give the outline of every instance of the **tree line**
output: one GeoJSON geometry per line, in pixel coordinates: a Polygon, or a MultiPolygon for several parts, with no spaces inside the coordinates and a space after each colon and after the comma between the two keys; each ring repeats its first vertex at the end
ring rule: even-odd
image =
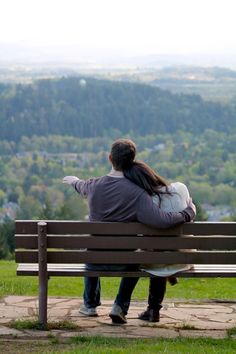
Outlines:
{"type": "Polygon", "coordinates": [[[223,104],[215,102],[207,102],[197,95],[174,94],[149,85],[125,82],[115,82],[88,78],[84,79],[72,77],[71,78],[51,79],[40,80],[28,85],[19,84],[13,85],[0,84],[0,139],[6,139],[16,142],[24,136],[29,137],[33,135],[41,136],[54,135],[73,136],[83,138],[108,136],[110,130],[117,130],[124,134],[131,132],[135,135],[162,134],[173,134],[179,130],[199,134],[207,129],[211,129],[228,133],[236,130],[236,122],[235,118],[236,108],[234,104],[223,104]]]}

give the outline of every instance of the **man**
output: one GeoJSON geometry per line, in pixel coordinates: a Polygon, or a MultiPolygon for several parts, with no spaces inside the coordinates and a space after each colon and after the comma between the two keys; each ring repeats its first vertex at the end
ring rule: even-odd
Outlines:
{"type": "MultiPolygon", "coordinates": [[[[131,168],[136,156],[136,146],[130,139],[119,139],[113,143],[109,157],[112,166],[112,170],[108,175],[97,178],[93,178],[86,180],[81,180],[75,176],[65,176],[62,183],[71,184],[80,195],[87,198],[89,206],[89,217],[90,221],[139,222],[158,228],[167,228],[177,224],[190,221],[194,218],[196,211],[194,204],[190,201],[189,205],[183,212],[163,212],[153,201],[146,191],[141,188],[124,177],[123,173],[126,169],[131,168]]],[[[111,311],[109,315],[114,323],[126,323],[126,315],[128,311],[132,292],[139,278],[122,278],[118,293],[111,311]]],[[[100,278],[89,278],[85,277],[84,304],[80,309],[80,313],[89,316],[97,316],[96,307],[100,305],[100,278]]],[[[166,285],[166,279],[156,277],[156,286],[159,293],[155,295],[161,309],[161,303],[164,297],[166,285]]],[[[87,269],[101,269],[103,265],[87,265],[87,269]]],[[[117,265],[104,265],[108,269],[117,269],[117,265]]],[[[122,271],[129,267],[124,265],[122,271]]],[[[154,315],[159,316],[159,313],[154,315]]]]}

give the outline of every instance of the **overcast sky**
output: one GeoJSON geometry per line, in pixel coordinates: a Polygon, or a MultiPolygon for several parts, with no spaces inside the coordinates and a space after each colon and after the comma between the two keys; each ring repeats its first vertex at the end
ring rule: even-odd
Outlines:
{"type": "Polygon", "coordinates": [[[0,0],[0,42],[8,43],[26,41],[32,44],[51,45],[78,45],[89,48],[110,48],[135,53],[149,54],[224,53],[236,53],[236,0],[0,0]]]}

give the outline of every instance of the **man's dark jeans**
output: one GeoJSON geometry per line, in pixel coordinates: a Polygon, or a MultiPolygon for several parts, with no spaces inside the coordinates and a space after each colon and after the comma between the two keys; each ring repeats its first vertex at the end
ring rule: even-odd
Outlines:
{"type": "MultiPolygon", "coordinates": [[[[100,282],[100,278],[96,277],[85,277],[84,280],[85,287],[83,297],[85,306],[89,308],[93,308],[101,305],[100,298],[101,286],[100,282]]],[[[137,283],[139,278],[122,278],[119,289],[118,294],[115,301],[122,309],[127,314],[130,303],[132,293],[137,283]]],[[[86,270],[101,270],[120,271],[133,270],[135,271],[139,269],[139,265],[124,265],[90,264],[86,264],[86,270]]]]}

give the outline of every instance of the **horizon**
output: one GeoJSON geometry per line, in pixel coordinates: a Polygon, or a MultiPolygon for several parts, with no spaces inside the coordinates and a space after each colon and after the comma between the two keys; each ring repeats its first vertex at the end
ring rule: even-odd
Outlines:
{"type": "Polygon", "coordinates": [[[236,70],[236,53],[229,55],[222,53],[217,54],[213,53],[189,53],[185,54],[163,53],[159,54],[153,53],[148,54],[144,53],[123,53],[116,49],[104,49],[97,50],[93,48],[83,48],[71,45],[44,46],[30,45],[26,42],[19,44],[0,43],[0,49],[1,53],[0,62],[0,67],[15,66],[34,66],[43,67],[45,66],[58,68],[62,66],[68,68],[93,69],[115,69],[122,69],[126,70],[133,69],[162,69],[168,67],[179,67],[183,66],[196,67],[216,67],[227,68],[232,70],[236,70]]]}

